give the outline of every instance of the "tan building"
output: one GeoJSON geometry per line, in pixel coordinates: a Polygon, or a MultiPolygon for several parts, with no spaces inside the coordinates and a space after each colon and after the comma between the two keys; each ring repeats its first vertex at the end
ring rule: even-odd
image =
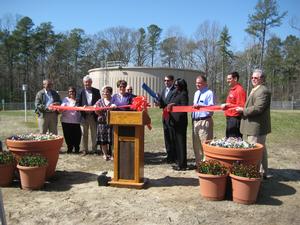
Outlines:
{"type": "Polygon", "coordinates": [[[185,79],[188,85],[189,97],[189,103],[191,104],[193,100],[193,96],[196,89],[195,84],[195,80],[198,75],[203,73],[197,70],[183,69],[165,68],[159,67],[155,68],[149,67],[126,67],[116,66],[118,67],[97,68],[89,70],[89,74],[93,80],[93,87],[100,89],[105,85],[112,86],[115,94],[117,90],[116,82],[122,79],[127,81],[127,83],[133,87],[133,94],[138,95],[146,96],[149,103],[153,104],[153,98],[142,89],[142,84],[145,83],[155,92],[160,93],[164,86],[164,77],[167,75],[172,75],[176,78],[181,78],[185,79]]]}

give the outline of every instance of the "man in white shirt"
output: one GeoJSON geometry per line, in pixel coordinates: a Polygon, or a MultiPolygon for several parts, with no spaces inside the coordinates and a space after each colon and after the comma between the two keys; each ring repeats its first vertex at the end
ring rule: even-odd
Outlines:
{"type": "MultiPolygon", "coordinates": [[[[194,112],[191,114],[192,118],[192,131],[193,147],[195,155],[196,165],[197,167],[199,163],[204,157],[202,143],[207,140],[213,139],[213,112],[198,111],[200,112],[194,112]]],[[[203,75],[199,75],[196,79],[195,83],[197,90],[194,95],[193,106],[198,109],[202,106],[210,106],[215,105],[215,97],[213,92],[208,88],[207,83],[207,78],[203,75]]]]}

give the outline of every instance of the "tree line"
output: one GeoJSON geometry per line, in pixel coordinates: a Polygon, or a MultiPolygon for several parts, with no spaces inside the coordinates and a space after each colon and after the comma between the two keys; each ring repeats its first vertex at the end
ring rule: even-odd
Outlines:
{"type": "MultiPolygon", "coordinates": [[[[241,77],[240,81],[247,90],[251,89],[250,79],[251,71],[256,68],[263,68],[267,76],[267,82],[272,94],[272,100],[283,100],[300,99],[300,93],[297,89],[300,83],[300,40],[298,36],[289,35],[283,40],[276,36],[268,38],[267,34],[270,29],[280,25],[287,12],[279,13],[277,4],[275,0],[259,0],[255,8],[255,12],[248,17],[248,27],[244,30],[252,38],[243,51],[232,52],[231,47],[231,39],[230,32],[227,26],[221,27],[216,22],[204,21],[197,28],[192,38],[187,38],[175,29],[169,29],[162,38],[162,30],[157,24],[152,24],[145,28],[133,29],[125,27],[112,27],[91,35],[86,34],[83,29],[75,28],[66,32],[55,32],[51,22],[46,22],[35,26],[31,18],[26,16],[14,19],[2,18],[0,22],[0,99],[5,99],[6,102],[21,102],[23,94],[21,88],[22,84],[30,84],[28,95],[29,101],[33,101],[36,93],[41,87],[43,79],[50,78],[54,80],[56,90],[66,90],[69,85],[81,86],[81,79],[89,69],[105,66],[107,61],[121,61],[127,66],[168,67],[186,69],[194,69],[202,71],[207,75],[210,87],[216,92],[220,100],[224,99],[227,93],[226,75],[232,71],[238,71],[241,77]]],[[[293,21],[291,28],[300,29],[297,22],[293,21]]]]}

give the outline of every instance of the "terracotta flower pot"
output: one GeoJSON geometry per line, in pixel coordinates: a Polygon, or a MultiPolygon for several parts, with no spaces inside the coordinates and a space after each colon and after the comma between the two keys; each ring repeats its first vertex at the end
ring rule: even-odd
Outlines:
{"type": "Polygon", "coordinates": [[[224,175],[218,175],[204,174],[196,172],[199,178],[200,188],[200,192],[201,196],[209,200],[213,200],[214,201],[219,200],[223,200],[225,197],[226,185],[228,174],[224,175]]]}
{"type": "Polygon", "coordinates": [[[232,191],[233,201],[238,203],[247,204],[251,204],[255,203],[257,198],[260,186],[261,180],[261,178],[249,178],[237,176],[233,174],[230,174],[231,179],[232,183],[232,191]]]}
{"type": "Polygon", "coordinates": [[[226,148],[215,146],[209,145],[210,141],[206,141],[206,142],[202,144],[205,157],[205,160],[209,160],[212,159],[217,160],[224,165],[229,168],[231,167],[234,162],[238,161],[249,164],[254,164],[258,165],[262,158],[263,150],[263,145],[257,143],[255,148],[248,149],[234,148],[226,148]]]}
{"type": "Polygon", "coordinates": [[[22,189],[29,190],[36,190],[42,188],[45,182],[47,166],[39,167],[28,167],[17,165],[17,167],[19,170],[21,183],[22,189]]]}
{"type": "Polygon", "coordinates": [[[3,164],[5,165],[0,164],[0,185],[1,187],[5,187],[10,186],[13,180],[13,176],[15,167],[15,164],[3,164]]]}
{"type": "Polygon", "coordinates": [[[49,140],[43,140],[39,141],[33,140],[14,140],[6,139],[6,145],[9,150],[13,153],[17,161],[19,160],[22,155],[29,153],[38,153],[46,157],[48,161],[48,165],[46,174],[46,178],[52,177],[55,173],[56,166],[58,159],[59,155],[59,151],[63,143],[63,137],[58,137],[60,138],[49,140]]]}

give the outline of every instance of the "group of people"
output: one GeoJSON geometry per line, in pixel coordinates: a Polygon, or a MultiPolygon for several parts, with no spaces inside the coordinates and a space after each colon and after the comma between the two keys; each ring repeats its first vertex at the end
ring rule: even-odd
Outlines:
{"type": "Polygon", "coordinates": [[[105,161],[113,159],[111,146],[112,144],[112,128],[108,123],[107,119],[108,114],[107,110],[80,111],[72,110],[52,110],[50,105],[58,105],[71,107],[80,106],[84,108],[89,106],[100,107],[110,107],[115,109],[113,110],[123,110],[116,107],[132,104],[132,99],[136,96],[132,94],[132,86],[130,90],[126,91],[127,83],[124,79],[117,82],[118,93],[113,95],[113,88],[109,86],[104,86],[102,89],[100,95],[100,91],[92,86],[92,78],[87,74],[83,79],[83,88],[77,92],[76,88],[71,86],[69,87],[67,96],[61,101],[60,96],[52,89],[53,83],[50,79],[43,80],[43,89],[37,93],[35,101],[35,110],[38,115],[38,121],[40,133],[49,133],[57,134],[58,114],[61,113],[61,122],[64,136],[67,146],[67,153],[79,153],[80,151],[81,139],[82,141],[83,155],[97,152],[97,145],[100,145],[105,161]],[[89,131],[92,145],[90,152],[88,147],[89,136],[89,131]]]}
{"type": "MultiPolygon", "coordinates": [[[[266,179],[268,172],[267,150],[265,144],[267,134],[271,132],[270,111],[271,93],[264,84],[265,76],[262,71],[257,69],[253,73],[251,79],[253,87],[247,99],[246,93],[239,81],[239,76],[238,72],[233,72],[227,75],[227,82],[230,87],[226,102],[220,106],[224,111],[226,118],[226,138],[230,137],[243,138],[251,143],[259,143],[264,145],[263,157],[261,165],[261,171],[266,179]]],[[[49,105],[80,106],[110,107],[116,110],[125,110],[118,106],[130,105],[135,95],[132,94],[132,88],[124,79],[117,82],[118,93],[113,95],[113,89],[109,86],[104,86],[100,96],[100,91],[92,86],[92,78],[87,74],[83,79],[83,88],[76,93],[75,87],[69,87],[68,92],[68,96],[64,98],[62,103],[56,91],[52,90],[52,81],[47,79],[43,81],[43,89],[37,93],[35,102],[39,125],[40,132],[43,133],[49,132],[57,134],[57,116],[58,112],[49,109],[49,105]]],[[[164,77],[165,88],[158,95],[158,99],[155,104],[164,110],[164,115],[162,119],[165,144],[167,156],[164,161],[171,164],[175,163],[173,169],[178,171],[187,169],[187,135],[188,117],[187,112],[172,112],[172,106],[189,106],[189,100],[188,86],[185,80],[181,78],[174,79],[174,75],[168,75],[164,77]]],[[[97,152],[97,145],[100,145],[104,159],[108,160],[112,159],[111,151],[112,139],[112,129],[107,120],[108,110],[83,111],[67,110],[65,111],[60,111],[62,126],[68,153],[72,152],[79,153],[81,140],[82,138],[83,154],[89,154],[88,143],[89,136],[88,135],[90,129],[92,145],[92,152],[97,152]]],[[[191,113],[192,125],[192,137],[196,166],[204,157],[202,146],[203,142],[213,139],[213,112],[209,111],[197,110],[191,113]]],[[[214,106],[216,103],[216,97],[213,91],[208,88],[207,78],[203,75],[199,75],[195,81],[196,90],[193,100],[193,108],[198,109],[204,106],[214,106]]]]}
{"type": "MultiPolygon", "coordinates": [[[[260,171],[266,179],[268,175],[268,166],[267,149],[265,144],[267,134],[271,132],[270,110],[271,96],[270,92],[265,85],[265,76],[262,70],[255,69],[251,77],[253,87],[247,99],[246,93],[239,81],[239,76],[238,72],[233,72],[227,75],[227,82],[229,86],[229,92],[225,103],[221,105],[226,117],[226,129],[225,133],[226,137],[244,138],[250,143],[259,143],[264,146],[263,157],[260,171]]],[[[174,76],[170,75],[164,77],[165,87],[159,95],[157,105],[169,112],[168,116],[163,116],[162,120],[163,126],[165,145],[167,156],[164,161],[171,164],[176,163],[173,167],[174,170],[187,170],[187,164],[186,134],[187,130],[187,112],[172,112],[172,106],[184,106],[188,105],[188,93],[186,81],[180,78],[174,80],[174,76]]],[[[204,157],[202,145],[205,141],[213,139],[213,112],[200,110],[191,113],[192,125],[192,134],[193,148],[195,156],[196,166],[204,157]]],[[[193,108],[198,109],[204,106],[214,106],[216,97],[213,91],[208,88],[207,79],[204,75],[199,75],[196,79],[195,84],[197,89],[194,94],[193,103],[193,108]]]]}

